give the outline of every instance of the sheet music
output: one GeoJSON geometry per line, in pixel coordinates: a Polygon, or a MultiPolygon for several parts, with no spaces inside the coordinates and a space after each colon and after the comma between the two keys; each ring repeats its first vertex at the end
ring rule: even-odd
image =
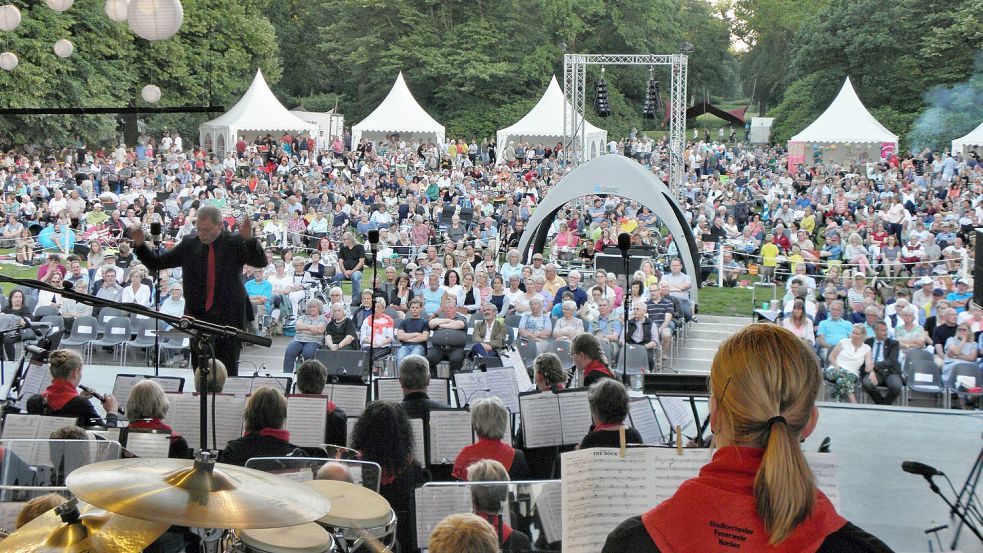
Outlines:
{"type": "Polygon", "coordinates": [[[252,377],[229,376],[223,388],[222,393],[234,395],[240,397],[244,397],[250,394],[252,389],[253,381],[252,377]]]}
{"type": "Polygon", "coordinates": [[[375,399],[378,400],[401,402],[403,398],[402,388],[401,387],[398,379],[394,378],[379,378],[375,380],[376,384],[376,394],[375,399]]]}
{"type": "MultiPolygon", "coordinates": [[[[449,379],[443,378],[432,378],[428,385],[427,392],[429,397],[434,400],[445,405],[450,405],[449,398],[448,386],[449,379]]],[[[394,401],[402,401],[402,394],[400,394],[400,398],[394,401]]]]}
{"type": "MultiPolygon", "coordinates": [[[[37,439],[41,416],[35,415],[8,414],[5,418],[1,437],[3,441],[11,440],[33,440],[37,439]]],[[[37,446],[37,442],[12,442],[4,444],[24,462],[30,464],[37,446]]]]}
{"type": "Polygon", "coordinates": [[[137,432],[128,432],[127,439],[126,449],[135,455],[142,458],[168,458],[170,443],[170,435],[165,433],[137,432]]]}
{"type": "Polygon", "coordinates": [[[501,353],[500,357],[503,362],[503,367],[511,367],[515,374],[519,392],[523,392],[532,391],[535,387],[531,380],[525,364],[517,350],[512,349],[501,353]]]}
{"type": "MultiPolygon", "coordinates": [[[[217,438],[217,444],[212,444],[212,434],[211,397],[208,398],[208,444],[222,450],[228,442],[241,436],[243,428],[243,414],[245,407],[245,398],[229,395],[223,393],[216,396],[216,404],[214,421],[217,438]]],[[[184,436],[189,445],[196,450],[200,445],[200,400],[198,394],[185,394],[168,394],[171,404],[165,423],[184,436]]]]}
{"type": "Polygon", "coordinates": [[[489,369],[485,374],[485,379],[488,387],[491,391],[491,395],[499,397],[510,412],[515,413],[519,411],[518,395],[520,390],[516,378],[516,374],[512,369],[504,368],[497,368],[495,369],[489,369]]]}
{"type": "Polygon", "coordinates": [[[358,421],[358,417],[348,416],[346,420],[346,444],[351,448],[351,437],[355,426],[358,421]]]}
{"type": "Polygon", "coordinates": [[[138,375],[131,375],[121,374],[116,376],[112,394],[115,396],[120,406],[126,407],[128,399],[133,387],[138,383],[144,380],[153,380],[159,384],[165,393],[169,392],[173,393],[182,391],[183,385],[183,379],[175,377],[158,377],[138,375]]]}
{"type": "Polygon", "coordinates": [[[556,394],[558,399],[562,430],[562,445],[579,444],[589,431],[592,423],[586,389],[556,394]]]}
{"type": "Polygon", "coordinates": [[[540,492],[535,501],[535,507],[542,525],[547,543],[559,542],[562,538],[562,486],[560,482],[548,482],[543,484],[540,492]]]}
{"type": "Polygon", "coordinates": [[[458,406],[463,407],[479,398],[491,397],[491,393],[483,390],[487,387],[486,373],[476,371],[474,372],[462,372],[454,374],[454,378],[456,389],[456,394],[458,406]]]}
{"type": "Polygon", "coordinates": [[[643,444],[650,445],[664,445],[663,436],[660,429],[652,406],[648,397],[634,399],[630,404],[629,413],[632,427],[642,436],[643,444]]]}
{"type": "Polygon", "coordinates": [[[250,394],[262,387],[268,387],[278,390],[285,395],[291,394],[291,377],[277,377],[255,376],[251,378],[252,384],[250,394]]]}
{"type": "Polygon", "coordinates": [[[670,425],[670,432],[675,432],[675,428],[678,424],[684,431],[694,420],[691,408],[683,399],[676,397],[659,397],[658,400],[663,410],[670,425]]]}
{"type": "Polygon", "coordinates": [[[807,462],[815,477],[817,486],[827,497],[835,508],[839,510],[840,505],[838,482],[837,476],[838,472],[838,458],[836,454],[832,453],[805,452],[805,457],[807,462]]]}
{"type": "Polygon", "coordinates": [[[413,435],[413,442],[412,451],[415,459],[425,466],[428,464],[428,459],[426,458],[426,454],[424,424],[422,419],[411,418],[410,423],[413,435]]]}
{"type": "Polygon", "coordinates": [[[16,527],[16,521],[21,511],[26,504],[26,502],[6,502],[0,502],[0,527],[8,531],[13,532],[16,527]]]}
{"type": "Polygon", "coordinates": [[[470,490],[465,486],[456,486],[445,485],[441,486],[424,486],[415,490],[416,522],[417,546],[422,549],[428,548],[430,535],[436,525],[448,515],[472,512],[470,490]]]}
{"type": "Polygon", "coordinates": [[[464,410],[431,410],[429,430],[430,434],[430,459],[432,464],[453,464],[457,455],[463,447],[474,443],[474,439],[471,424],[471,412],[464,410]]]}
{"type": "Polygon", "coordinates": [[[328,398],[324,396],[294,396],[287,397],[287,417],[285,427],[290,433],[290,443],[301,446],[317,446],[324,442],[326,424],[327,420],[327,406],[328,398]]]}
{"type": "Polygon", "coordinates": [[[367,400],[368,386],[361,384],[327,384],[321,395],[328,395],[333,402],[345,412],[346,416],[351,417],[359,417],[364,410],[367,400]]]}
{"type": "Polygon", "coordinates": [[[48,364],[40,365],[29,363],[16,403],[14,405],[19,408],[22,412],[26,412],[26,408],[27,400],[33,396],[39,394],[44,390],[43,383],[46,375],[50,376],[48,364]]]}
{"type": "Polygon", "coordinates": [[[561,444],[563,438],[559,421],[560,413],[559,403],[554,393],[547,392],[519,396],[521,418],[526,447],[530,448],[552,446],[561,444]]]}

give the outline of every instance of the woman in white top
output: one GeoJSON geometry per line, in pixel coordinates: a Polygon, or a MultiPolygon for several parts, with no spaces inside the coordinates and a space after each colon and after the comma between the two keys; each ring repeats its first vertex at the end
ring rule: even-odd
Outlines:
{"type": "Polygon", "coordinates": [[[124,287],[121,298],[121,302],[126,303],[135,303],[145,307],[150,307],[151,303],[151,292],[150,287],[143,284],[143,279],[146,275],[142,269],[136,268],[131,270],[129,277],[131,285],[124,287]]]}
{"type": "Polygon", "coordinates": [[[835,400],[842,401],[845,397],[851,403],[857,403],[855,392],[856,384],[862,374],[870,372],[874,366],[871,347],[865,343],[866,333],[864,324],[854,324],[849,338],[840,341],[829,355],[829,365],[825,372],[825,379],[833,384],[832,396],[835,400]]]}
{"type": "Polygon", "coordinates": [[[782,326],[801,339],[813,346],[815,345],[815,334],[813,322],[807,316],[805,310],[805,302],[800,298],[795,298],[791,313],[783,319],[782,326]]]}
{"type": "Polygon", "coordinates": [[[508,297],[509,303],[515,314],[521,315],[530,312],[528,300],[525,293],[521,289],[520,285],[521,281],[521,276],[517,274],[511,274],[508,280],[509,285],[505,295],[508,297]]]}
{"type": "MultiPolygon", "coordinates": [[[[40,290],[38,294],[38,298],[34,312],[35,316],[41,307],[53,306],[60,311],[62,304],[62,294],[52,292],[45,290],[40,290]]],[[[63,286],[63,275],[57,270],[49,271],[50,277],[48,284],[53,287],[61,290],[63,286]]]]}

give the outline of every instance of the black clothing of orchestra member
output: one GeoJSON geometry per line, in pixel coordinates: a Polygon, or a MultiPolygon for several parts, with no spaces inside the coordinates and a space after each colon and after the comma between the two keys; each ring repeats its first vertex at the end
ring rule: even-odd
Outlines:
{"type": "Polygon", "coordinates": [[[118,418],[117,413],[107,413],[106,422],[101,418],[90,401],[80,396],[76,395],[65,403],[56,408],[48,404],[46,397],[40,394],[29,398],[26,405],[27,413],[47,416],[68,417],[76,418],[76,425],[82,427],[105,426],[116,426],[118,418]]]}
{"type": "MultiPolygon", "coordinates": [[[[579,446],[579,449],[600,448],[620,448],[620,432],[617,430],[604,430],[594,430],[585,435],[579,446]]],[[[643,444],[643,440],[637,430],[631,427],[625,428],[626,444],[643,444]]]]}
{"type": "Polygon", "coordinates": [[[220,453],[218,462],[234,465],[244,466],[249,459],[256,457],[284,457],[289,456],[299,450],[304,452],[304,449],[276,436],[254,433],[250,433],[242,437],[230,441],[220,453]]]}
{"type": "MultiPolygon", "coordinates": [[[[903,384],[899,359],[900,342],[886,337],[883,343],[882,361],[875,360],[873,371],[878,381],[876,386],[872,383],[869,374],[863,375],[862,384],[864,390],[873,399],[876,404],[891,405],[901,392],[903,384]],[[886,392],[883,387],[887,388],[886,392]]],[[[876,356],[876,350],[875,337],[865,339],[865,343],[871,347],[872,356],[876,356]]]]}
{"type": "Polygon", "coordinates": [[[415,514],[415,489],[430,480],[429,474],[419,463],[414,461],[404,466],[398,474],[392,475],[383,470],[379,492],[389,503],[397,517],[397,540],[400,546],[399,551],[406,553],[418,552],[417,543],[415,537],[416,531],[415,514]]]}
{"type": "Polygon", "coordinates": [[[425,391],[415,391],[405,394],[401,404],[409,418],[425,419],[429,419],[429,414],[432,409],[447,409],[451,407],[431,399],[425,391]]]}
{"type": "Polygon", "coordinates": [[[329,401],[326,425],[325,430],[325,441],[324,443],[343,447],[347,447],[347,416],[343,410],[338,407],[334,402],[329,401]]]}
{"type": "MultiPolygon", "coordinates": [[[[139,228],[132,231],[137,256],[151,271],[182,266],[187,316],[244,330],[247,322],[253,315],[240,275],[244,265],[265,268],[267,261],[259,240],[252,237],[251,222],[243,222],[241,234],[234,234],[222,229],[221,213],[215,207],[207,206],[198,211],[198,235],[186,237],[175,246],[159,255],[149,248],[143,240],[143,232],[139,228]],[[214,251],[214,286],[211,306],[206,306],[210,244],[214,251]]],[[[238,361],[241,344],[232,338],[215,338],[215,358],[223,362],[230,376],[238,375],[238,361]]],[[[197,366],[197,354],[192,360],[197,366]]]]}

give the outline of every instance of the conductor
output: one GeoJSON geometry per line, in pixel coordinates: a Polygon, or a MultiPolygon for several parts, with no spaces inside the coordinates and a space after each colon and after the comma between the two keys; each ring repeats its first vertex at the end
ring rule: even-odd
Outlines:
{"type": "MultiPolygon", "coordinates": [[[[157,254],[146,245],[142,228],[134,228],[131,233],[137,257],[152,271],[182,266],[187,315],[206,322],[246,329],[247,318],[252,319],[252,314],[240,276],[244,265],[264,267],[267,261],[259,240],[253,237],[251,225],[247,215],[237,235],[223,229],[221,213],[215,206],[204,206],[198,210],[196,223],[197,235],[186,237],[170,250],[157,254]]],[[[241,344],[232,338],[218,337],[214,341],[215,357],[225,365],[230,376],[238,375],[238,361],[241,344]]],[[[197,355],[193,355],[193,361],[197,367],[197,355]]]]}

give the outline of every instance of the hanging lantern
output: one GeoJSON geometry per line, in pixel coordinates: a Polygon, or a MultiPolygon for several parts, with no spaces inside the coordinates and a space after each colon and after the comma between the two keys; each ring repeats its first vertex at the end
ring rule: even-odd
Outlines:
{"type": "Polygon", "coordinates": [[[73,4],[74,0],[46,0],[47,6],[51,9],[59,12],[63,12],[69,9],[73,4]]]}
{"type": "Polygon", "coordinates": [[[74,50],[74,46],[72,42],[67,39],[60,39],[54,44],[53,48],[54,52],[58,57],[63,58],[67,58],[71,56],[74,50]]]}
{"type": "Polygon", "coordinates": [[[8,71],[12,71],[18,64],[18,58],[14,53],[10,52],[3,52],[0,56],[0,69],[8,71]]]}
{"type": "Polygon", "coordinates": [[[127,18],[127,13],[129,0],[107,0],[105,6],[105,12],[110,19],[114,21],[125,21],[127,18]]]}
{"type": "Polygon", "coordinates": [[[141,96],[146,102],[150,103],[154,103],[158,102],[161,98],[162,94],[160,89],[157,85],[149,84],[142,88],[141,96]]]}
{"type": "Polygon", "coordinates": [[[127,9],[127,19],[131,31],[142,38],[151,41],[165,40],[177,33],[183,23],[183,7],[179,0],[130,0],[127,9]]]}
{"type": "Polygon", "coordinates": [[[18,27],[21,21],[21,14],[18,8],[11,4],[0,7],[0,31],[13,31],[18,27]]]}

